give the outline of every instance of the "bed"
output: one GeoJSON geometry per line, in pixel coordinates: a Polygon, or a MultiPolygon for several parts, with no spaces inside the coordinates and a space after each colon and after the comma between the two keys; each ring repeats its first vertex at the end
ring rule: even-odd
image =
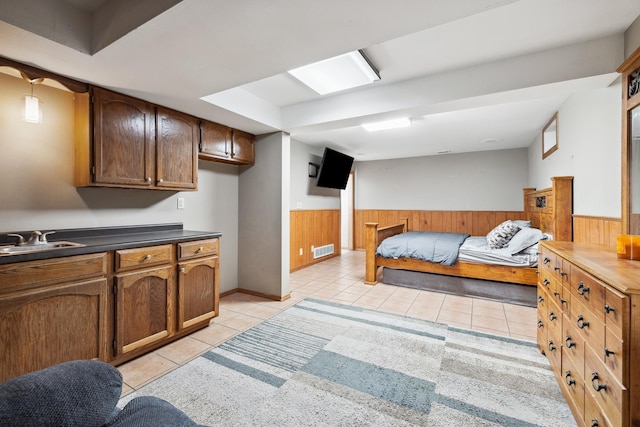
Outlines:
{"type": "MultiPolygon", "coordinates": [[[[365,223],[365,243],[366,261],[365,284],[377,284],[378,271],[380,267],[384,267],[454,276],[528,285],[535,285],[537,281],[537,257],[533,252],[528,263],[520,262],[512,263],[495,260],[493,262],[460,254],[450,266],[445,263],[425,261],[408,256],[399,256],[385,257],[376,253],[385,239],[408,232],[409,226],[408,219],[404,217],[400,223],[384,226],[371,222],[365,223]]],[[[562,241],[573,241],[572,223],[573,177],[551,177],[552,186],[541,190],[530,188],[524,188],[524,208],[525,216],[531,227],[540,230],[546,237],[562,241]]],[[[469,236],[463,241],[480,245],[485,236],[469,236]]]]}

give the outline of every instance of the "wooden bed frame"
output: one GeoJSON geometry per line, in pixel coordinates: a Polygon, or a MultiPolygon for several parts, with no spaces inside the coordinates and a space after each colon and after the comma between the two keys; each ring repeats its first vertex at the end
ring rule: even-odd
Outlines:
{"type": "MultiPolygon", "coordinates": [[[[365,238],[366,266],[365,284],[377,284],[378,267],[385,267],[454,276],[530,285],[537,285],[537,267],[518,267],[482,264],[459,261],[451,266],[408,258],[393,259],[380,257],[375,255],[376,249],[385,238],[408,231],[408,219],[404,218],[402,223],[381,227],[376,223],[365,223],[365,238]]],[[[527,219],[531,221],[532,226],[552,235],[554,240],[567,241],[573,241],[572,217],[573,195],[572,187],[573,177],[552,177],[552,187],[537,191],[532,188],[524,188],[524,209],[527,219]]]]}

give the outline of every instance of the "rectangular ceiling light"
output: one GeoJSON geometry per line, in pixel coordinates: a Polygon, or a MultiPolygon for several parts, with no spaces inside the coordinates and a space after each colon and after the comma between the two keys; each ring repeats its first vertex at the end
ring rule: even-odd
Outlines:
{"type": "Polygon", "coordinates": [[[289,73],[321,95],[332,93],[368,84],[380,79],[378,72],[368,60],[362,51],[357,51],[351,52],[288,71],[289,73]]]}
{"type": "Polygon", "coordinates": [[[408,118],[400,118],[378,122],[369,123],[365,123],[361,125],[365,129],[370,132],[391,129],[406,127],[411,126],[411,120],[408,118]]]}

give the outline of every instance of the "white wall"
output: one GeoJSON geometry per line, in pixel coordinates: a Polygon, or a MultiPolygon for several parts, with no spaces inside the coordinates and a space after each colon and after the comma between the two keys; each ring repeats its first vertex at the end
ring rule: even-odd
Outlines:
{"type": "Polygon", "coordinates": [[[34,94],[42,99],[43,124],[24,123],[21,119],[22,96],[30,92],[30,85],[21,79],[0,73],[0,170],[4,176],[0,188],[0,233],[14,231],[101,227],[128,225],[183,223],[185,229],[222,232],[221,247],[221,291],[237,288],[238,167],[200,161],[199,190],[195,192],[183,192],[101,188],[74,188],[73,183],[73,93],[42,85],[35,86],[34,94]],[[177,197],[185,197],[185,210],[177,210],[177,197]]]}
{"type": "Polygon", "coordinates": [[[256,164],[250,167],[242,167],[239,182],[238,243],[238,285],[242,289],[270,296],[282,297],[289,294],[289,183],[290,139],[288,135],[281,132],[258,137],[256,144],[256,164]]]}
{"type": "Polygon", "coordinates": [[[509,150],[487,151],[472,153],[362,162],[356,162],[355,183],[355,209],[401,209],[424,210],[523,210],[523,188],[527,187],[528,171],[527,148],[509,150]]]}
{"type": "Polygon", "coordinates": [[[574,176],[574,213],[579,215],[612,217],[619,218],[621,214],[621,87],[619,79],[608,88],[572,95],[558,111],[558,150],[542,161],[541,133],[529,147],[529,185],[538,188],[545,188],[551,185],[549,178],[553,176],[574,176]]]}
{"type": "Polygon", "coordinates": [[[313,147],[291,138],[290,200],[290,210],[340,209],[340,190],[317,187],[316,184],[317,178],[310,178],[308,175],[308,162],[320,165],[323,153],[323,147],[313,147]]]}

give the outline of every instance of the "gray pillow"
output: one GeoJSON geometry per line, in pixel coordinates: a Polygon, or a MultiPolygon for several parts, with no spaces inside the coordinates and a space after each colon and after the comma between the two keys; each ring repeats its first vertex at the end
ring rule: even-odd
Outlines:
{"type": "Polygon", "coordinates": [[[520,229],[515,223],[510,220],[507,220],[497,226],[487,234],[486,238],[488,246],[493,249],[497,249],[505,247],[511,239],[520,229]]]}
{"type": "Polygon", "coordinates": [[[111,417],[121,394],[122,376],[118,370],[109,364],[93,360],[79,360],[64,363],[8,380],[0,384],[0,426],[22,426],[47,427],[72,426],[97,427],[106,423],[111,417]]]}
{"type": "Polygon", "coordinates": [[[507,244],[506,248],[511,255],[518,253],[531,246],[535,244],[540,240],[544,239],[544,235],[541,230],[534,228],[522,228],[517,232],[507,244]]]}
{"type": "Polygon", "coordinates": [[[531,227],[531,221],[525,220],[512,220],[515,224],[521,228],[527,227],[531,227]]]}

